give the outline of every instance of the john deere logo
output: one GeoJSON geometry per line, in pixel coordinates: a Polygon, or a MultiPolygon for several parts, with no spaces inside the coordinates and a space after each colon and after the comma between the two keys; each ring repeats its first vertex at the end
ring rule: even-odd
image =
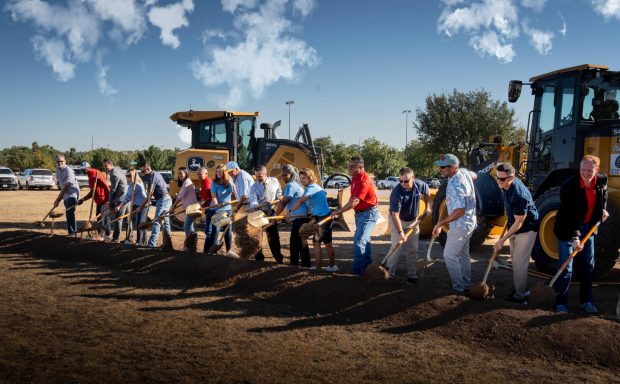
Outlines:
{"type": "Polygon", "coordinates": [[[187,167],[188,171],[195,172],[197,172],[200,168],[204,166],[204,159],[201,157],[197,156],[193,156],[188,158],[187,163],[187,167]]]}

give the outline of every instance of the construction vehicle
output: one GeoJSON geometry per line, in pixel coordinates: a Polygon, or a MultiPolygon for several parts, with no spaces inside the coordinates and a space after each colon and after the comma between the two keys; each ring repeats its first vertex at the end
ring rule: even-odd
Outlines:
{"type": "MultiPolygon", "coordinates": [[[[532,254],[533,259],[538,269],[551,274],[557,270],[558,251],[557,242],[553,229],[560,200],[559,190],[563,182],[568,178],[579,173],[580,161],[584,155],[594,155],[601,159],[600,172],[608,175],[608,195],[607,210],[611,217],[601,225],[595,243],[595,274],[600,277],[611,270],[619,256],[620,234],[620,121],[617,101],[620,97],[620,72],[609,71],[608,66],[585,64],[555,71],[531,78],[530,84],[534,98],[533,109],[529,112],[526,134],[526,145],[502,145],[500,141],[482,144],[470,160],[471,169],[479,173],[475,185],[478,203],[477,212],[479,225],[469,245],[473,248],[484,241],[484,236],[505,222],[503,199],[494,177],[494,168],[498,162],[510,162],[518,171],[518,175],[530,189],[540,216],[540,228],[532,254]]],[[[445,184],[436,194],[434,206],[434,222],[447,213],[445,209],[445,184]]],[[[513,79],[509,84],[508,98],[510,102],[517,102],[524,82],[513,79]]]]}
{"type": "MultiPolygon", "coordinates": [[[[175,171],[181,167],[186,167],[190,177],[196,187],[200,187],[198,172],[201,167],[206,167],[210,178],[215,178],[215,169],[218,164],[225,164],[229,161],[236,161],[240,167],[252,174],[253,167],[265,165],[270,176],[280,177],[282,165],[291,164],[298,168],[311,168],[320,178],[323,165],[321,147],[314,146],[308,125],[303,123],[293,140],[279,138],[276,132],[279,122],[273,124],[263,123],[257,126],[257,118],[261,116],[259,112],[201,111],[189,110],[185,112],[176,112],[169,118],[179,125],[191,130],[192,136],[191,147],[178,153],[175,164],[175,171]],[[259,137],[258,129],[263,130],[263,137],[259,137]]],[[[169,186],[171,196],[175,196],[180,189],[174,179],[169,186]]],[[[184,220],[184,214],[174,215],[173,224],[181,227],[184,220]]],[[[179,206],[175,211],[181,211],[179,206]]]]}

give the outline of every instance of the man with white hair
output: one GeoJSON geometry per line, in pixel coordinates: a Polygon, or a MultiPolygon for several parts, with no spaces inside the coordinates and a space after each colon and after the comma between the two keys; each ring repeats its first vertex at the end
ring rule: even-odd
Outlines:
{"type": "Polygon", "coordinates": [[[471,283],[471,260],[469,252],[469,241],[477,224],[476,217],[476,200],[474,182],[476,174],[463,168],[459,168],[459,160],[454,154],[444,154],[434,164],[440,168],[441,177],[448,177],[445,202],[448,212],[448,216],[439,220],[432,231],[432,236],[438,236],[441,232],[444,225],[449,224],[450,227],[444,248],[444,258],[452,283],[452,289],[458,293],[463,293],[469,290],[471,283]]]}
{"type": "Polygon", "coordinates": [[[241,169],[236,161],[229,161],[226,165],[226,171],[230,173],[234,181],[234,188],[238,203],[234,211],[237,212],[243,208],[248,202],[250,189],[254,183],[254,180],[250,174],[244,170],[241,169]]]}
{"type": "Polygon", "coordinates": [[[80,192],[78,183],[73,169],[66,164],[65,156],[59,154],[56,158],[57,167],[56,170],[56,175],[60,191],[54,203],[54,207],[58,206],[62,199],[66,210],[66,215],[68,235],[72,236],[76,236],[77,225],[75,215],[75,206],[79,198],[80,192]]]}
{"type": "MultiPolygon", "coordinates": [[[[268,216],[272,216],[274,212],[272,201],[280,200],[282,197],[282,191],[278,180],[274,177],[268,177],[266,167],[262,165],[255,168],[256,181],[251,187],[249,191],[249,197],[250,211],[261,210],[268,216]]],[[[279,263],[283,263],[283,256],[281,253],[280,239],[277,227],[277,223],[273,223],[265,228],[270,249],[275,260],[279,263]]],[[[258,262],[264,260],[264,256],[261,248],[255,257],[258,262]]]]}

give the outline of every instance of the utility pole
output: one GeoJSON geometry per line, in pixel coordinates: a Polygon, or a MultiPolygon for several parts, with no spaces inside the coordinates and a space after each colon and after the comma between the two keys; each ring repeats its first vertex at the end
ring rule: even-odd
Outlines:
{"type": "Polygon", "coordinates": [[[408,114],[411,113],[411,110],[403,110],[402,113],[404,113],[406,116],[405,133],[406,134],[405,147],[406,148],[408,144],[408,114]]]}
{"type": "Polygon", "coordinates": [[[91,151],[95,150],[94,149],[94,137],[95,136],[91,135],[91,151]]]}
{"type": "Polygon", "coordinates": [[[286,101],[286,105],[288,105],[288,111],[289,117],[288,115],[289,125],[289,141],[291,138],[291,117],[290,119],[291,113],[291,105],[294,104],[294,100],[291,99],[291,100],[286,101]]]}

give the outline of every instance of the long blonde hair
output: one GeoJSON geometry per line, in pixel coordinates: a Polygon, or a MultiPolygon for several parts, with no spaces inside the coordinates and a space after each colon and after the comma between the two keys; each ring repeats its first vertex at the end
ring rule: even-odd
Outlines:
{"type": "Polygon", "coordinates": [[[132,167],[127,170],[127,173],[131,174],[130,179],[133,184],[134,176],[136,184],[143,185],[143,182],[140,176],[137,172],[135,168],[132,167]]]}
{"type": "Polygon", "coordinates": [[[226,168],[224,164],[218,164],[216,167],[216,171],[214,179],[214,182],[218,184],[223,185],[226,187],[230,186],[230,177],[226,171],[226,168]],[[221,178],[217,176],[217,171],[219,170],[223,171],[222,172],[222,176],[221,178]]]}

